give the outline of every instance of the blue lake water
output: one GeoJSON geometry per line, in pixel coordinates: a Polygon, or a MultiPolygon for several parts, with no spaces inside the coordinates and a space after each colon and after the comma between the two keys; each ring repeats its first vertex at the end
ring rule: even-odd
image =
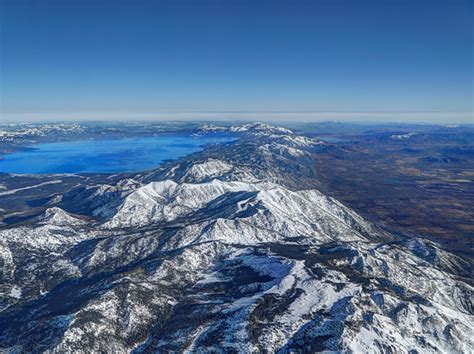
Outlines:
{"type": "Polygon", "coordinates": [[[234,138],[230,135],[213,133],[197,137],[186,135],[167,135],[152,137],[146,137],[119,139],[109,139],[61,142],[38,144],[31,149],[3,156],[5,160],[0,160],[0,172],[27,174],[68,173],[102,173],[135,172],[152,169],[166,160],[172,160],[201,150],[205,144],[230,141],[234,138]]]}

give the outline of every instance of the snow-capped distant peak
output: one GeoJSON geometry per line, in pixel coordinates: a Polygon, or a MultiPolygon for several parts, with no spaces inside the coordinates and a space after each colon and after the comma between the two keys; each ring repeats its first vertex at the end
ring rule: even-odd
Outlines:
{"type": "Polygon", "coordinates": [[[404,140],[409,139],[416,135],[416,133],[410,132],[412,133],[400,134],[395,134],[390,136],[391,139],[396,140],[404,140]]]}
{"type": "Polygon", "coordinates": [[[235,181],[224,182],[216,179],[209,182],[193,184],[189,183],[183,183],[179,184],[170,180],[156,182],[152,182],[138,189],[127,197],[120,207],[118,211],[110,221],[104,224],[105,227],[124,227],[131,226],[146,225],[152,222],[168,221],[187,214],[206,204],[225,193],[243,191],[255,191],[258,187],[253,184],[235,181]]]}
{"type": "Polygon", "coordinates": [[[229,131],[236,132],[254,132],[260,134],[258,135],[265,134],[269,135],[272,134],[276,134],[280,135],[285,134],[294,134],[293,130],[283,127],[275,126],[264,123],[252,123],[236,126],[232,126],[229,131]]]}
{"type": "Polygon", "coordinates": [[[190,179],[198,182],[209,178],[210,179],[220,176],[229,172],[233,169],[233,166],[224,161],[213,159],[209,159],[201,163],[197,163],[192,165],[186,172],[183,178],[186,180],[190,179]]]}
{"type": "Polygon", "coordinates": [[[39,217],[39,221],[46,224],[57,226],[82,225],[86,224],[86,221],[85,221],[73,216],[65,211],[58,207],[53,207],[47,209],[44,214],[39,217]]]}

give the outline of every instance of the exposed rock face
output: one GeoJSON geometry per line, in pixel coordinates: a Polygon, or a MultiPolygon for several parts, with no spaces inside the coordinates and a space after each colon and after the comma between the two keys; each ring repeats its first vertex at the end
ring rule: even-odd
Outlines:
{"type": "MultiPolygon", "coordinates": [[[[284,129],[263,126],[245,126],[233,130],[263,137],[261,144],[249,152],[248,164],[226,153],[192,162],[187,159],[113,186],[98,186],[92,191],[77,190],[84,196],[81,217],[56,207],[29,223],[0,231],[0,348],[4,351],[169,351],[209,351],[222,349],[230,351],[311,352],[326,350],[364,352],[468,352],[474,347],[472,291],[472,265],[423,239],[396,239],[335,200],[315,190],[290,188],[304,174],[294,170],[294,180],[280,184],[288,172],[282,162],[291,157],[304,168],[308,150],[318,143],[284,129]],[[261,165],[251,166],[256,160],[277,164],[265,170],[261,165]]],[[[72,194],[61,199],[65,206],[76,197],[72,194]]],[[[243,140],[233,147],[237,150],[247,143],[243,140]]]]}

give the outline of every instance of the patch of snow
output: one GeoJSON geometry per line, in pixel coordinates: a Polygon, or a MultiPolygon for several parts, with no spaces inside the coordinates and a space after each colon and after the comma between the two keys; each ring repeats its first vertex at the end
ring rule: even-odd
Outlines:
{"type": "Polygon", "coordinates": [[[9,294],[10,297],[18,299],[21,299],[22,295],[22,291],[21,288],[15,285],[15,286],[12,287],[9,294]]]}
{"type": "Polygon", "coordinates": [[[411,133],[395,135],[391,135],[391,137],[389,138],[396,140],[404,140],[409,139],[417,134],[413,132],[411,132],[411,133]]]}

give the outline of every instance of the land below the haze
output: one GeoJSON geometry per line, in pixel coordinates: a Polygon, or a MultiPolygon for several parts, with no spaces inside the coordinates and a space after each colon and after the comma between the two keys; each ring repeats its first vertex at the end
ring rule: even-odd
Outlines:
{"type": "MultiPolygon", "coordinates": [[[[7,133],[12,154],[36,147],[39,141],[70,141],[92,139],[123,139],[139,134],[160,140],[175,134],[199,141],[210,136],[232,135],[232,139],[205,144],[187,155],[170,159],[160,158],[161,163],[153,169],[123,173],[2,174],[0,181],[0,205],[3,224],[0,228],[0,352],[78,351],[103,352],[212,352],[217,351],[270,352],[371,352],[375,348],[382,352],[465,352],[473,346],[472,304],[473,264],[471,256],[472,134],[471,127],[417,126],[292,125],[291,129],[265,124],[200,124],[188,125],[144,123],[137,125],[117,124],[111,135],[101,134],[101,125],[67,127],[42,126],[18,133],[7,133]]],[[[123,157],[122,153],[106,155],[111,159],[123,157]]],[[[80,160],[87,167],[90,155],[80,160]]],[[[132,149],[130,159],[141,150],[132,149]]]]}
{"type": "MultiPolygon", "coordinates": [[[[301,133],[325,143],[314,149],[312,155],[315,178],[307,181],[298,188],[315,188],[343,202],[370,220],[374,221],[393,232],[411,236],[427,237],[442,243],[447,249],[469,257],[473,257],[474,210],[474,127],[469,125],[387,124],[357,124],[324,122],[320,123],[291,123],[283,124],[301,133]]],[[[0,126],[0,159],[6,155],[35,148],[36,144],[65,141],[159,137],[172,134],[201,135],[219,131],[218,127],[230,126],[228,122],[143,122],[135,123],[95,122],[91,123],[8,124],[0,126]],[[200,128],[203,123],[207,129],[200,128]]],[[[119,178],[115,175],[94,173],[56,176],[50,175],[0,174],[0,221],[9,224],[26,219],[43,211],[52,196],[72,189],[83,183],[94,183],[119,178]]]]}

